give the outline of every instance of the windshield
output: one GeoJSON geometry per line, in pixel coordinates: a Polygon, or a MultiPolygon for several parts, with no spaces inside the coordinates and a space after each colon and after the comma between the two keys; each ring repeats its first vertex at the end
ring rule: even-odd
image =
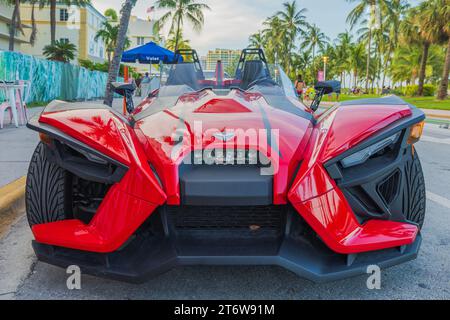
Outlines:
{"type": "Polygon", "coordinates": [[[208,89],[212,90],[215,95],[226,96],[230,94],[233,89],[262,95],[270,106],[301,116],[305,116],[305,111],[299,108],[297,95],[292,82],[279,65],[271,65],[267,63],[263,51],[259,49],[244,49],[241,55],[236,67],[225,66],[221,61],[217,61],[215,70],[204,72],[195,51],[190,51],[191,55],[187,56],[183,53],[183,62],[171,65],[159,65],[159,76],[152,79],[150,83],[149,94],[151,108],[147,108],[135,118],[140,119],[175,106],[182,96],[190,97],[203,90],[208,89]]]}
{"type": "Polygon", "coordinates": [[[290,97],[297,97],[292,81],[278,65],[271,65],[259,60],[249,60],[244,62],[241,68],[239,68],[231,75],[224,71],[223,65],[220,61],[217,63],[215,71],[203,71],[200,66],[192,62],[173,64],[175,65],[162,65],[160,68],[160,74],[159,79],[154,82],[158,84],[158,97],[164,97],[174,96],[178,97],[184,94],[210,88],[209,89],[225,94],[232,89],[239,89],[245,91],[257,91],[272,88],[278,88],[281,94],[290,97]]]}

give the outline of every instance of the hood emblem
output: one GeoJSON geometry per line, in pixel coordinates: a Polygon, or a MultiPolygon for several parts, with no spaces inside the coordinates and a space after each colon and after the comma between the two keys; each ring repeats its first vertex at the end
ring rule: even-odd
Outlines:
{"type": "Polygon", "coordinates": [[[235,133],[233,132],[224,132],[220,133],[217,133],[213,134],[214,137],[225,142],[228,141],[229,141],[235,137],[235,133]]]}

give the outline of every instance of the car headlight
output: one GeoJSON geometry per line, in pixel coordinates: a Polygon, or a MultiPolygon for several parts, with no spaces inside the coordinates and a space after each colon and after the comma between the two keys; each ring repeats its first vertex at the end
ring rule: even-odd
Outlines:
{"type": "Polygon", "coordinates": [[[400,132],[396,133],[396,134],[384,139],[357,152],[356,152],[341,160],[341,163],[344,168],[355,166],[363,163],[367,161],[371,156],[396,143],[400,136],[400,132]]]}

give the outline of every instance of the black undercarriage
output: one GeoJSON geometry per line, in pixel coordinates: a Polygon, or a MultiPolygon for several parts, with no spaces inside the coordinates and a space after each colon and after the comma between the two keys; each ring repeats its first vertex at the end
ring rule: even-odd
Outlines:
{"type": "Polygon", "coordinates": [[[115,252],[107,254],[87,252],[52,246],[34,242],[33,247],[40,260],[63,267],[76,264],[86,273],[131,282],[141,282],[181,265],[278,265],[312,281],[318,282],[331,281],[366,273],[368,265],[375,264],[382,268],[401,263],[415,258],[420,247],[421,239],[420,234],[414,243],[408,246],[353,255],[340,255],[328,249],[298,214],[289,206],[247,206],[233,207],[181,206],[166,206],[158,209],[124,246],[115,252]]]}

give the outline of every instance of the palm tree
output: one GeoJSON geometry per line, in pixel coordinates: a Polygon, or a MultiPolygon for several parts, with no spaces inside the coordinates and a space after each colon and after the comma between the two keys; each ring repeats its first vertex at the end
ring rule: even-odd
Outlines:
{"type": "MultiPolygon", "coordinates": [[[[117,45],[118,36],[119,30],[119,25],[113,25],[108,21],[104,21],[102,24],[102,28],[97,32],[94,39],[97,41],[100,37],[102,39],[106,46],[107,57],[108,61],[108,66],[111,61],[111,55],[114,51],[117,45]]],[[[125,42],[124,49],[128,48],[131,45],[131,41],[125,36],[125,42]]]]}
{"type": "Polygon", "coordinates": [[[345,88],[346,79],[346,75],[350,70],[348,61],[348,57],[350,54],[350,49],[353,42],[352,35],[347,30],[344,32],[339,34],[335,42],[336,44],[336,51],[335,49],[336,59],[337,70],[341,75],[341,83],[343,83],[345,88]]]}
{"type": "Polygon", "coordinates": [[[285,68],[289,75],[290,72],[292,50],[294,47],[295,41],[299,33],[303,32],[302,27],[307,27],[306,16],[304,15],[308,10],[304,8],[299,9],[295,0],[291,2],[292,3],[287,2],[283,4],[284,11],[280,11],[275,14],[280,18],[281,26],[281,32],[286,34],[288,41],[286,50],[288,55],[286,60],[286,64],[285,68]]]}
{"type": "Polygon", "coordinates": [[[178,49],[191,49],[190,45],[190,41],[183,38],[183,33],[182,29],[179,29],[179,34],[177,37],[172,31],[169,35],[169,37],[166,42],[166,48],[170,50],[176,51],[174,46],[178,45],[178,49]]]}
{"type": "Polygon", "coordinates": [[[399,43],[399,35],[401,22],[401,18],[409,7],[409,4],[404,0],[391,0],[391,10],[390,14],[385,16],[384,25],[386,29],[387,36],[387,40],[384,53],[383,77],[381,86],[384,87],[385,83],[386,76],[392,59],[392,56],[399,43]]]}
{"type": "Polygon", "coordinates": [[[155,5],[161,9],[168,9],[169,11],[160,18],[155,25],[155,27],[160,30],[171,18],[171,23],[170,32],[175,33],[175,45],[174,50],[178,50],[178,45],[180,32],[185,20],[191,23],[195,31],[200,31],[204,24],[204,17],[203,10],[208,10],[211,8],[207,5],[202,3],[198,3],[193,0],[158,0],[155,5]]]}
{"type": "Polygon", "coordinates": [[[43,49],[43,54],[50,60],[58,61],[63,62],[68,62],[74,59],[76,50],[77,50],[75,44],[69,42],[61,41],[56,40],[54,44],[46,45],[43,49]]]}
{"type": "Polygon", "coordinates": [[[390,69],[390,74],[394,82],[399,82],[401,83],[405,81],[408,84],[414,84],[418,76],[420,68],[421,55],[421,51],[418,45],[412,45],[410,46],[399,46],[395,52],[393,58],[393,62],[390,69]]]}
{"type": "Polygon", "coordinates": [[[286,45],[288,41],[286,37],[286,33],[279,31],[282,30],[282,22],[278,16],[272,16],[263,22],[264,28],[262,32],[265,43],[264,50],[265,48],[267,58],[270,63],[278,63],[280,58],[281,59],[285,58],[287,54],[286,51],[286,45]]]}
{"type": "Polygon", "coordinates": [[[89,0],[42,0],[44,1],[40,1],[40,8],[42,8],[46,5],[50,5],[50,25],[51,41],[52,45],[55,41],[56,39],[56,7],[58,3],[67,5],[68,6],[74,6],[83,7],[91,3],[91,1],[89,0]]]}
{"type": "Polygon", "coordinates": [[[109,21],[113,22],[117,22],[118,20],[118,16],[116,10],[112,9],[113,8],[109,8],[105,10],[104,15],[104,16],[108,18],[109,21]]]}
{"type": "MultiPolygon", "coordinates": [[[[437,99],[442,100],[446,99],[447,98],[448,90],[448,82],[450,67],[450,36],[448,36],[446,55],[445,59],[443,72],[441,81],[439,87],[437,98],[437,99]]],[[[447,34],[450,34],[450,30],[447,29],[447,34]]]]}
{"type": "Polygon", "coordinates": [[[35,15],[35,8],[36,4],[39,4],[44,1],[42,0],[29,0],[32,6],[31,11],[31,31],[29,41],[32,46],[34,46],[36,40],[37,34],[37,29],[35,15]]]}
{"type": "MultiPolygon", "coordinates": [[[[438,43],[447,44],[447,51],[445,59],[443,73],[438,93],[438,98],[442,100],[447,97],[450,57],[450,2],[447,0],[430,0],[421,7],[421,26],[425,34],[424,37],[433,43],[438,43]]],[[[419,94],[423,94],[423,83],[421,88],[419,87],[419,94]]]]}
{"type": "Polygon", "coordinates": [[[358,76],[360,72],[364,67],[364,60],[366,59],[365,52],[364,44],[361,42],[350,46],[348,61],[349,64],[353,74],[354,79],[353,86],[357,88],[358,80],[358,76]]]}
{"type": "Polygon", "coordinates": [[[347,21],[351,26],[352,28],[356,25],[361,22],[367,23],[368,32],[367,33],[367,49],[366,72],[366,86],[365,88],[367,93],[369,86],[369,76],[372,44],[372,40],[374,29],[378,28],[382,29],[381,24],[382,16],[389,10],[390,6],[390,2],[387,0],[346,0],[349,2],[354,2],[359,1],[358,5],[351,11],[347,17],[347,21]],[[369,17],[365,18],[366,11],[369,11],[369,17]]]}
{"type": "Polygon", "coordinates": [[[249,38],[249,43],[248,47],[251,48],[263,48],[265,43],[265,40],[262,32],[260,30],[258,33],[252,34],[249,38]]]}
{"type": "Polygon", "coordinates": [[[438,13],[440,9],[438,0],[431,0],[429,1],[423,2],[418,6],[410,9],[406,18],[402,22],[403,43],[409,43],[420,44],[422,47],[422,53],[419,74],[418,95],[423,96],[423,87],[426,75],[426,68],[431,44],[440,42],[444,36],[443,33],[443,28],[445,25],[445,21],[442,23],[438,13]]]}
{"type": "Polygon", "coordinates": [[[5,4],[10,6],[14,6],[10,24],[9,25],[9,51],[14,51],[14,47],[16,34],[18,29],[23,35],[22,25],[20,15],[20,3],[25,1],[15,0],[0,0],[5,4]]]}
{"type": "MultiPolygon", "coordinates": [[[[324,49],[326,44],[329,39],[319,28],[319,27],[314,24],[309,27],[307,32],[304,36],[304,41],[302,44],[302,48],[308,50],[312,52],[312,59],[313,63],[315,62],[316,52],[316,48],[318,48],[322,51],[324,49]]],[[[313,75],[315,75],[315,70],[313,67],[313,75]]]]}
{"type": "Polygon", "coordinates": [[[113,57],[109,66],[108,77],[105,94],[104,104],[112,107],[113,97],[113,92],[111,89],[111,83],[116,81],[119,72],[122,55],[126,41],[126,36],[127,32],[132,9],[135,5],[137,0],[125,0],[122,6],[120,13],[121,14],[120,19],[116,45],[113,57]]]}

